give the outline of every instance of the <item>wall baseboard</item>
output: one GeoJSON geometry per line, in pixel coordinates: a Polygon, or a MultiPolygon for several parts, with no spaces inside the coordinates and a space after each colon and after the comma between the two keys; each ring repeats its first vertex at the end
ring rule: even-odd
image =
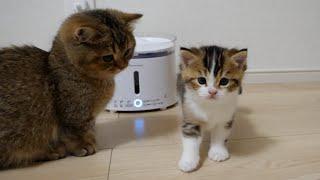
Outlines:
{"type": "Polygon", "coordinates": [[[320,83],[320,69],[280,69],[272,70],[274,69],[262,70],[257,69],[253,69],[247,71],[245,79],[245,83],[272,83],[293,82],[310,82],[319,81],[320,83]]]}

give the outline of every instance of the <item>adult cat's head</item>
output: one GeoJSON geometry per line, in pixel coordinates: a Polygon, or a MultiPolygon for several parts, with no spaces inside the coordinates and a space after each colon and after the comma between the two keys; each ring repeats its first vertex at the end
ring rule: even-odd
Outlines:
{"type": "Polygon", "coordinates": [[[205,46],[198,48],[181,48],[181,66],[180,64],[182,80],[185,82],[187,89],[202,98],[211,100],[218,99],[223,97],[229,93],[238,93],[241,89],[241,84],[245,71],[247,67],[247,49],[238,50],[236,49],[228,49],[220,47],[214,46],[205,46]]]}
{"type": "Polygon", "coordinates": [[[133,23],[143,15],[139,14],[132,14],[110,9],[105,10],[93,10],[77,13],[69,17],[62,25],[59,31],[58,36],[64,47],[67,57],[76,68],[80,71],[91,77],[102,79],[112,76],[119,72],[128,66],[129,61],[133,56],[135,45],[135,40],[133,34],[133,23]]]}

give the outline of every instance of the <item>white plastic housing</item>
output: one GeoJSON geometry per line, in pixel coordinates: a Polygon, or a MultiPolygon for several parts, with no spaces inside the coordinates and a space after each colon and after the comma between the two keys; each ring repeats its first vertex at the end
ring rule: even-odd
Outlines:
{"type": "Polygon", "coordinates": [[[164,109],[176,103],[177,102],[176,89],[175,55],[175,50],[174,39],[167,39],[164,41],[160,39],[149,39],[143,38],[141,39],[137,39],[137,45],[134,58],[130,60],[129,66],[123,71],[116,76],[115,81],[116,83],[114,96],[107,105],[106,109],[112,111],[142,111],[156,109],[164,109]],[[139,93],[137,93],[137,76],[133,74],[138,74],[139,88],[139,93]]]}

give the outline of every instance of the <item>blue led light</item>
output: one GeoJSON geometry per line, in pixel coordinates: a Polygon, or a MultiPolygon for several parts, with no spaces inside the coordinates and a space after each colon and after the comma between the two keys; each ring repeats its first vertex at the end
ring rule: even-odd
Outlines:
{"type": "Polygon", "coordinates": [[[134,120],[134,130],[137,137],[142,137],[144,134],[145,129],[144,120],[143,118],[138,118],[134,120]]]}

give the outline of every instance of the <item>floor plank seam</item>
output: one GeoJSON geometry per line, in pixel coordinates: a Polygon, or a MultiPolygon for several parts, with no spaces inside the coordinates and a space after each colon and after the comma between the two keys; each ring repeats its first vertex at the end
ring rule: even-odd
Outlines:
{"type": "Polygon", "coordinates": [[[109,166],[108,169],[107,180],[109,180],[109,178],[111,167],[112,157],[113,149],[112,147],[110,154],[109,166]]]}
{"type": "MultiPolygon", "coordinates": [[[[239,142],[243,141],[260,140],[265,140],[277,138],[283,138],[287,137],[302,136],[319,135],[320,133],[302,133],[304,134],[300,134],[284,135],[274,136],[262,137],[244,138],[235,139],[231,139],[230,142],[239,142]]],[[[176,143],[170,143],[166,144],[160,144],[146,145],[128,146],[123,147],[119,146],[115,146],[112,150],[117,149],[115,150],[128,149],[141,148],[146,147],[150,147],[167,146],[173,146],[178,144],[176,143]]],[[[204,140],[202,141],[206,143],[210,141],[208,140],[204,140]]]]}
{"type": "Polygon", "coordinates": [[[231,137],[230,141],[238,141],[236,142],[243,140],[250,140],[265,139],[270,139],[275,138],[286,137],[301,136],[317,135],[320,134],[320,131],[319,133],[317,132],[313,133],[307,133],[291,134],[284,135],[270,136],[264,136],[256,137],[240,138],[232,139],[231,137]]]}

